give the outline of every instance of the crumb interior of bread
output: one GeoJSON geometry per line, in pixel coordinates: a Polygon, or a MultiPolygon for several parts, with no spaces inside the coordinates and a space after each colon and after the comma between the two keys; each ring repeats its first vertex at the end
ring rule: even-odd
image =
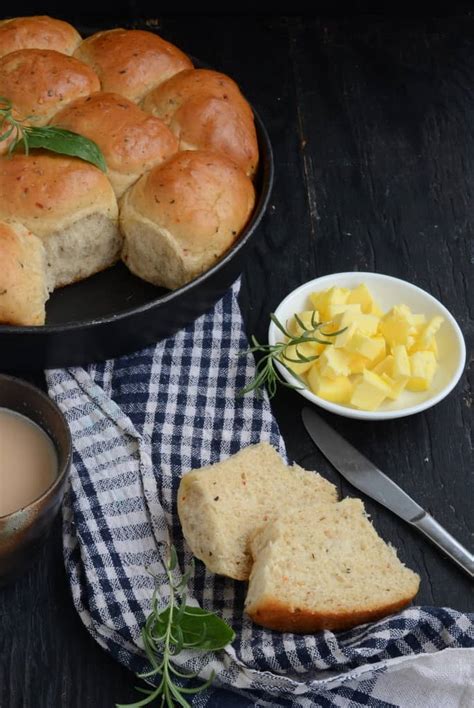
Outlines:
{"type": "Polygon", "coordinates": [[[339,503],[322,505],[317,508],[310,507],[295,514],[286,514],[267,527],[253,543],[256,560],[252,572],[246,604],[248,611],[272,598],[293,611],[332,613],[352,612],[388,605],[415,594],[418,587],[419,577],[403,565],[397,557],[395,550],[381,539],[365,515],[362,503],[354,499],[346,499],[339,503]]]}
{"type": "Polygon", "coordinates": [[[186,521],[183,527],[188,541],[192,535],[192,551],[206,562],[206,552],[210,548],[220,559],[219,571],[214,564],[208,564],[214,571],[241,578],[248,577],[252,561],[250,550],[250,540],[253,534],[270,520],[280,510],[289,505],[298,508],[312,502],[316,503],[322,500],[337,501],[334,487],[314,472],[304,470],[296,466],[289,468],[274,449],[269,445],[252,447],[217,465],[191,474],[186,503],[186,521]]]}
{"type": "Polygon", "coordinates": [[[63,286],[83,279],[113,264],[119,257],[122,241],[117,223],[101,213],[92,213],[55,232],[43,239],[47,257],[48,281],[50,288],[63,286]]]}

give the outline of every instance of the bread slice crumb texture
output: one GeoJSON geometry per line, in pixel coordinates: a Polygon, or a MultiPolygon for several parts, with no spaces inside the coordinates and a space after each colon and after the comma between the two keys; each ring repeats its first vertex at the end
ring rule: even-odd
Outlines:
{"type": "Polygon", "coordinates": [[[194,555],[202,560],[211,571],[241,580],[249,579],[252,562],[250,547],[251,538],[263,526],[290,505],[297,510],[308,504],[333,503],[338,500],[335,487],[316,473],[305,470],[296,465],[289,467],[269,443],[260,443],[247,447],[231,457],[214,465],[190,472],[183,477],[178,492],[178,512],[184,535],[194,555]]]}
{"type": "Polygon", "coordinates": [[[335,504],[320,503],[297,510],[289,510],[264,527],[252,540],[251,549],[254,560],[246,602],[246,611],[255,623],[274,630],[297,632],[312,632],[324,629],[346,629],[381,617],[396,611],[407,605],[418,591],[420,577],[400,563],[395,550],[380,538],[365,514],[363,503],[359,500],[349,498],[335,504]]]}

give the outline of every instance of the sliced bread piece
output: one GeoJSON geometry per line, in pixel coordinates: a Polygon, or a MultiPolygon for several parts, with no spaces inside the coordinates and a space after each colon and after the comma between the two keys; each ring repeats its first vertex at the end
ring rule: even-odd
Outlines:
{"type": "Polygon", "coordinates": [[[264,527],[252,540],[251,548],[254,559],[245,606],[246,611],[253,621],[265,627],[281,631],[306,633],[326,629],[341,630],[376,619],[397,611],[407,605],[418,591],[419,577],[400,562],[395,551],[380,538],[367,517],[361,500],[347,498],[335,504],[311,505],[299,510],[286,512],[264,527]]]}
{"type": "Polygon", "coordinates": [[[306,504],[315,504],[322,501],[337,502],[337,493],[335,487],[316,473],[305,470],[296,465],[289,467],[268,443],[261,443],[247,447],[222,462],[197,470],[191,471],[182,478],[178,492],[178,512],[184,535],[194,555],[202,560],[211,571],[240,580],[248,579],[252,563],[249,543],[251,538],[260,527],[289,505],[297,508],[306,504]]]}

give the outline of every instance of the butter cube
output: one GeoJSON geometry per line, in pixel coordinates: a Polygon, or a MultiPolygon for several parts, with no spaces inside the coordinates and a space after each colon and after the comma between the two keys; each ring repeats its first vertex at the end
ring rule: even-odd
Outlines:
{"type": "Polygon", "coordinates": [[[316,360],[314,358],[309,361],[300,361],[298,355],[301,355],[306,358],[314,357],[319,355],[318,346],[316,343],[307,342],[296,345],[290,345],[285,348],[280,358],[283,364],[300,376],[306,372],[316,360]]]}
{"type": "Polygon", "coordinates": [[[433,339],[436,334],[444,321],[442,317],[436,316],[432,318],[421,332],[412,349],[415,351],[421,351],[429,348],[431,345],[433,339]]]}
{"type": "Polygon", "coordinates": [[[394,358],[392,354],[388,355],[378,363],[374,366],[373,366],[371,370],[378,375],[381,376],[384,374],[386,374],[391,377],[392,375],[394,358]]]}
{"type": "Polygon", "coordinates": [[[416,329],[411,321],[411,313],[407,306],[401,305],[393,307],[391,311],[386,315],[382,319],[379,326],[379,331],[384,337],[388,345],[392,349],[398,345],[409,345],[409,336],[416,334],[416,329]]]}
{"type": "Polygon", "coordinates": [[[335,349],[337,349],[346,347],[347,344],[352,337],[356,330],[356,325],[357,324],[353,323],[348,326],[339,334],[333,339],[335,349]]]}
{"type": "Polygon", "coordinates": [[[406,377],[395,380],[393,379],[385,373],[381,373],[381,378],[390,386],[391,392],[390,394],[387,394],[387,397],[393,400],[397,399],[406,386],[409,379],[406,377]]]}
{"type": "Polygon", "coordinates": [[[351,374],[357,374],[361,373],[370,365],[370,361],[365,357],[364,357],[359,354],[351,354],[349,365],[351,374]]]}
{"type": "Polygon", "coordinates": [[[344,303],[342,304],[331,304],[327,305],[325,311],[327,315],[327,320],[334,320],[338,315],[342,315],[346,313],[352,316],[350,319],[357,314],[360,315],[362,314],[360,305],[356,304],[349,305],[344,303]]]}
{"type": "Polygon", "coordinates": [[[377,333],[380,321],[380,318],[370,314],[365,314],[358,310],[352,308],[360,308],[360,305],[341,306],[347,308],[339,316],[335,316],[335,321],[337,325],[337,330],[350,326],[351,324],[355,324],[357,329],[362,333],[371,336],[377,333]]]}
{"type": "Polygon", "coordinates": [[[402,345],[398,345],[393,348],[393,359],[392,377],[396,380],[402,379],[411,376],[411,372],[410,363],[407,352],[406,347],[402,345]]]}
{"type": "Polygon", "coordinates": [[[349,341],[346,346],[347,351],[360,355],[368,359],[370,362],[377,363],[376,360],[379,360],[385,356],[386,347],[383,337],[371,338],[362,333],[356,332],[349,341]]]}
{"type": "Polygon", "coordinates": [[[348,304],[359,304],[363,313],[370,314],[374,303],[374,301],[371,293],[366,284],[361,284],[353,289],[350,293],[347,300],[348,304]]]}
{"type": "MultiPolygon", "coordinates": [[[[298,317],[307,329],[313,329],[313,322],[317,324],[320,322],[318,310],[307,310],[300,313],[298,313],[298,317]]],[[[293,317],[287,329],[288,332],[294,336],[299,336],[303,334],[304,330],[294,317],[293,317]]]]}
{"type": "Polygon", "coordinates": [[[353,393],[350,400],[351,405],[362,410],[372,411],[377,409],[387,396],[391,395],[391,386],[379,376],[366,369],[357,383],[355,384],[353,393]]]}
{"type": "Polygon", "coordinates": [[[340,349],[336,349],[331,346],[327,346],[321,356],[319,362],[319,368],[321,376],[334,379],[343,376],[349,376],[351,372],[349,364],[350,356],[351,355],[340,349]]]}
{"type": "Polygon", "coordinates": [[[309,298],[314,308],[319,311],[322,321],[327,321],[331,319],[326,309],[331,305],[345,304],[350,293],[350,291],[346,288],[333,287],[325,291],[310,294],[309,298]]]}
{"type": "Polygon", "coordinates": [[[413,354],[409,357],[411,375],[407,383],[408,390],[413,391],[424,391],[428,390],[431,384],[437,367],[436,358],[433,352],[429,351],[420,351],[413,354]]]}
{"type": "Polygon", "coordinates": [[[321,376],[317,366],[312,366],[307,375],[308,382],[311,389],[316,395],[326,400],[336,403],[348,403],[351,397],[353,385],[348,377],[342,376],[332,379],[321,376]]]}

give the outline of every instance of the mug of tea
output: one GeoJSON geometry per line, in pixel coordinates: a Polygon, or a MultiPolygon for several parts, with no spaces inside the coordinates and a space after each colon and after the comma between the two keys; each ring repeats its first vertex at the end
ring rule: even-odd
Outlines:
{"type": "Polygon", "coordinates": [[[0,585],[11,581],[31,564],[47,536],[61,504],[71,463],[72,447],[69,428],[61,411],[40,389],[22,380],[0,374],[0,585]]]}

